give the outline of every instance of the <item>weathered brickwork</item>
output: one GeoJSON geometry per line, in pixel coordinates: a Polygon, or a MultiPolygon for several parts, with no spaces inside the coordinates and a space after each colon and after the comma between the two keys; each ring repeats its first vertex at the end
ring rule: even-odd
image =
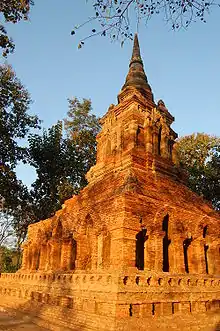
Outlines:
{"type": "Polygon", "coordinates": [[[17,309],[29,311],[51,325],[51,330],[57,330],[57,325],[74,330],[154,330],[158,329],[195,330],[217,330],[220,310],[220,243],[219,214],[212,209],[210,205],[184,185],[185,175],[179,167],[175,151],[175,140],[178,136],[170,127],[174,119],[161,99],[156,105],[145,74],[136,35],[128,74],[124,85],[118,97],[118,104],[110,106],[108,112],[102,119],[102,129],[97,138],[97,163],[87,172],[88,185],[80,193],[65,202],[62,209],[51,218],[29,226],[27,242],[23,246],[23,254],[22,267],[17,274],[2,274],[0,280],[0,292],[7,305],[14,305],[17,309]]]}

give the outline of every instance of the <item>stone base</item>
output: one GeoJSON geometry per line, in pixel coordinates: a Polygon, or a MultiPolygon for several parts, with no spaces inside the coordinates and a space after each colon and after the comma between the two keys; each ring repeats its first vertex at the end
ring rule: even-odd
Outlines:
{"type": "Polygon", "coordinates": [[[134,273],[93,273],[55,274],[2,274],[0,278],[0,304],[34,316],[32,321],[51,330],[90,330],[111,331],[115,330],[128,331],[133,330],[148,331],[173,329],[178,330],[202,330],[207,331],[218,330],[220,319],[220,279],[211,277],[176,275],[166,273],[156,274],[144,272],[134,273]]]}

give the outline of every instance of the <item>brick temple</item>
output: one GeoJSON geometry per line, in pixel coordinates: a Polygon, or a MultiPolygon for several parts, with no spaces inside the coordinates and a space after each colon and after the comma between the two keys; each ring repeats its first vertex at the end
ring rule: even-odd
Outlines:
{"type": "Polygon", "coordinates": [[[102,129],[97,138],[97,161],[87,174],[88,185],[77,195],[66,201],[61,209],[51,218],[29,226],[27,240],[23,246],[23,257],[21,269],[15,274],[2,274],[0,280],[0,299],[8,306],[30,314],[34,321],[53,330],[98,330],[102,331],[159,330],[218,330],[220,319],[220,217],[207,202],[190,190],[185,184],[185,175],[179,166],[175,148],[175,142],[177,135],[171,127],[174,119],[161,99],[156,104],[144,70],[137,35],[135,35],[133,51],[126,80],[118,96],[118,105],[111,105],[101,121],[102,129]]]}

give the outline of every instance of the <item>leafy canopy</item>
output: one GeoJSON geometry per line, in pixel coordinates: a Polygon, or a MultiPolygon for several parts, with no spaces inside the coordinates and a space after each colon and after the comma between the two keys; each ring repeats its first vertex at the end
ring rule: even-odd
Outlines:
{"type": "Polygon", "coordinates": [[[67,114],[68,118],[64,119],[64,126],[69,140],[74,146],[78,153],[85,172],[87,172],[90,168],[95,162],[96,158],[96,137],[101,127],[98,118],[93,114],[91,114],[92,109],[91,100],[83,99],[81,103],[77,98],[67,100],[69,101],[69,110],[67,114]]]}
{"type": "Polygon", "coordinates": [[[39,128],[39,121],[37,116],[31,116],[28,112],[31,101],[30,96],[28,92],[17,77],[11,66],[5,65],[0,65],[0,130],[1,134],[0,139],[1,148],[0,153],[0,161],[2,165],[9,164],[13,169],[17,162],[23,159],[26,150],[18,144],[18,139],[25,138],[30,129],[31,128],[39,128]]]}
{"type": "Polygon", "coordinates": [[[76,98],[69,100],[69,107],[68,116],[64,121],[65,133],[61,121],[46,131],[45,129],[42,135],[38,134],[29,136],[29,149],[30,163],[36,170],[37,174],[37,178],[32,187],[31,194],[33,201],[35,221],[47,218],[54,214],[61,207],[63,202],[74,194],[77,194],[87,183],[85,177],[86,173],[95,162],[96,148],[96,136],[100,128],[98,119],[95,115],[91,114],[91,101],[85,99],[81,102],[76,98]]]}
{"type": "Polygon", "coordinates": [[[18,224],[22,219],[27,219],[30,212],[30,207],[28,201],[28,191],[26,187],[22,182],[18,180],[15,172],[15,168],[18,162],[21,161],[26,162],[28,153],[26,148],[21,145],[21,139],[25,138],[32,128],[39,128],[39,119],[35,116],[31,116],[28,112],[31,100],[28,92],[17,77],[15,73],[9,65],[0,65],[0,212],[6,213],[8,215],[13,216],[13,221],[18,224]]]}
{"type": "Polygon", "coordinates": [[[188,176],[188,181],[187,185],[194,191],[208,200],[212,202],[214,208],[220,211],[220,138],[206,134],[202,133],[198,133],[187,136],[180,138],[177,145],[177,151],[179,156],[180,164],[187,170],[188,176]]]}
{"type": "Polygon", "coordinates": [[[4,246],[0,246],[0,272],[9,272],[7,273],[16,272],[18,269],[18,265],[20,257],[20,254],[15,250],[4,246]]]}
{"type": "Polygon", "coordinates": [[[65,177],[66,147],[62,135],[62,122],[59,122],[46,131],[45,129],[42,135],[38,134],[30,135],[28,140],[29,142],[29,151],[30,163],[36,170],[37,178],[32,185],[31,196],[33,200],[34,221],[47,218],[60,208],[61,204],[59,200],[58,187],[62,182],[65,177]]]}
{"type": "MultiPolygon", "coordinates": [[[[0,3],[0,12],[2,16],[6,22],[16,23],[23,19],[26,20],[28,19],[28,15],[30,8],[31,5],[33,5],[33,1],[31,0],[1,0],[0,3]]],[[[15,46],[12,40],[7,34],[7,32],[3,24],[0,21],[0,46],[3,50],[3,56],[6,56],[14,50],[15,46]]]]}

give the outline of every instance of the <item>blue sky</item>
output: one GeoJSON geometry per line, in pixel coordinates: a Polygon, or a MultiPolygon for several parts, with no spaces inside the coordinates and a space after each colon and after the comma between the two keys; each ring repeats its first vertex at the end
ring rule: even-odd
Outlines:
{"type": "MultiPolygon", "coordinates": [[[[94,113],[101,116],[105,113],[111,103],[116,103],[117,95],[124,82],[127,72],[132,49],[132,43],[127,41],[122,49],[119,43],[112,43],[108,38],[98,37],[89,39],[81,50],[77,49],[78,41],[92,31],[92,26],[80,30],[75,36],[69,35],[74,26],[86,20],[92,13],[90,1],[82,0],[35,0],[35,6],[31,9],[30,21],[7,26],[8,31],[15,41],[16,47],[15,53],[9,56],[7,61],[14,67],[18,76],[29,91],[33,100],[30,111],[43,120],[43,127],[47,128],[59,120],[64,118],[68,109],[67,99],[75,96],[79,98],[91,98],[94,113]]],[[[139,26],[139,40],[146,73],[156,100],[163,99],[167,107],[175,118],[174,128],[180,136],[196,132],[205,132],[211,134],[220,135],[219,91],[220,87],[220,9],[214,8],[206,23],[194,23],[186,30],[173,32],[160,16],[153,19],[146,26],[139,26]]],[[[29,186],[34,179],[34,172],[22,166],[18,168],[18,176],[24,180],[29,186]]]]}

